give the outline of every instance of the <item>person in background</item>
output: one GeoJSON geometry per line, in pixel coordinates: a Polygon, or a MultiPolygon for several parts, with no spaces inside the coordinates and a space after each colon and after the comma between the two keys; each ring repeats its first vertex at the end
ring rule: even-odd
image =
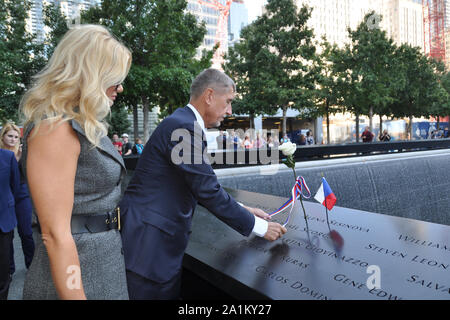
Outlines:
{"type": "Polygon", "coordinates": [[[226,132],[224,131],[220,131],[218,136],[216,137],[217,147],[220,150],[225,150],[226,148],[227,143],[227,139],[226,132]]]}
{"type": "Polygon", "coordinates": [[[5,123],[0,131],[0,148],[12,151],[14,152],[17,162],[19,162],[21,157],[22,150],[22,146],[20,142],[20,137],[21,133],[19,127],[12,123],[5,123]]]}
{"type": "Polygon", "coordinates": [[[290,142],[290,140],[288,136],[287,135],[286,133],[280,140],[280,144],[282,144],[286,142],[290,142]]]}
{"type": "MultiPolygon", "coordinates": [[[[28,269],[32,261],[35,249],[35,245],[32,233],[32,204],[29,195],[29,191],[23,175],[21,175],[20,184],[20,192],[15,207],[15,212],[17,220],[17,225],[18,233],[20,237],[25,261],[26,268],[28,269]]],[[[0,148],[12,151],[14,152],[16,159],[19,163],[22,153],[22,146],[20,143],[20,129],[15,125],[11,123],[5,124],[0,132],[0,148]]],[[[14,252],[13,243],[11,241],[10,260],[10,272],[12,275],[15,271],[14,252]]]]}
{"type": "Polygon", "coordinates": [[[385,128],[379,138],[380,141],[385,142],[389,142],[391,140],[391,136],[389,135],[387,130],[385,128]]]}
{"type": "Polygon", "coordinates": [[[257,148],[263,148],[266,144],[266,140],[260,136],[260,134],[258,131],[255,142],[254,143],[254,147],[257,148]]]}
{"type": "Polygon", "coordinates": [[[300,134],[299,141],[299,143],[297,144],[302,145],[306,145],[307,143],[306,138],[304,134],[300,134]]]}
{"type": "Polygon", "coordinates": [[[372,132],[371,133],[368,126],[366,126],[364,131],[361,135],[362,141],[363,143],[367,143],[372,142],[374,135],[372,132]]]}
{"type": "Polygon", "coordinates": [[[135,145],[133,147],[133,154],[138,154],[138,155],[142,154],[143,148],[144,150],[144,145],[142,143],[142,139],[138,137],[138,138],[135,139],[135,145]]]}
{"type": "Polygon", "coordinates": [[[314,138],[310,129],[308,132],[307,130],[306,137],[306,144],[309,145],[314,145],[314,138]]]}
{"type": "Polygon", "coordinates": [[[231,134],[231,139],[230,137],[232,149],[236,151],[239,147],[241,143],[241,140],[234,130],[233,130],[231,134]]]}
{"type": "Polygon", "coordinates": [[[112,143],[113,145],[116,149],[121,156],[122,154],[122,149],[123,145],[119,138],[118,134],[114,133],[112,137],[112,143]]]}
{"type": "Polygon", "coordinates": [[[21,110],[25,119],[22,164],[24,174],[27,179],[35,213],[38,220],[35,255],[24,282],[23,298],[35,300],[49,299],[80,300],[88,299],[107,300],[128,300],[125,269],[120,232],[120,212],[117,207],[121,194],[121,183],[126,171],[123,160],[107,136],[107,125],[106,120],[117,97],[124,89],[122,84],[131,68],[131,52],[104,27],[97,25],[77,25],[68,30],[60,41],[45,68],[35,76],[35,82],[22,99],[21,110]]]}
{"type": "Polygon", "coordinates": [[[444,133],[443,137],[445,138],[449,138],[449,129],[450,128],[446,127],[445,126],[444,133]]]}
{"type": "Polygon", "coordinates": [[[431,136],[430,134],[431,139],[437,139],[438,137],[438,132],[437,130],[433,130],[432,132],[431,130],[431,136]]]}
{"type": "Polygon", "coordinates": [[[275,147],[274,140],[270,134],[268,137],[267,144],[268,148],[273,148],[275,147]]]}
{"type": "Polygon", "coordinates": [[[132,154],[132,145],[129,141],[129,137],[127,133],[123,133],[125,134],[122,134],[122,138],[123,142],[122,147],[122,156],[128,156],[132,154]]]}
{"type": "Polygon", "coordinates": [[[20,175],[17,161],[14,152],[8,150],[0,149],[0,300],[6,300],[8,296],[9,286],[11,281],[10,268],[10,251],[13,239],[14,229],[17,223],[15,211],[15,204],[18,200],[20,192],[20,175]]]}
{"type": "Polygon", "coordinates": [[[247,134],[241,144],[242,148],[247,149],[251,149],[253,146],[253,144],[248,135],[247,134]]]}

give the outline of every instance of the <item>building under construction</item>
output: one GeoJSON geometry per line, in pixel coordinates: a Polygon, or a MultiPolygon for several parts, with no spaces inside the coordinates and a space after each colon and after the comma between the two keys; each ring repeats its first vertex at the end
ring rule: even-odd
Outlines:
{"type": "Polygon", "coordinates": [[[423,9],[424,29],[424,43],[425,53],[438,60],[445,62],[446,58],[446,47],[445,38],[446,32],[445,28],[446,8],[446,0],[422,0],[423,9]]]}
{"type": "Polygon", "coordinates": [[[228,50],[228,44],[239,38],[239,33],[243,26],[247,25],[248,21],[248,13],[243,0],[188,0],[187,10],[195,15],[201,21],[205,22],[207,29],[207,33],[205,37],[203,45],[199,49],[199,55],[203,49],[212,49],[216,44],[220,44],[213,58],[213,67],[220,69],[224,61],[223,56],[228,50]]]}

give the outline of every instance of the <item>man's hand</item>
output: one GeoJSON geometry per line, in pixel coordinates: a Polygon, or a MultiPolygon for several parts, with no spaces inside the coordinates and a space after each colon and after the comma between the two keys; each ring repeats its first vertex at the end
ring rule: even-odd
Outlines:
{"type": "Polygon", "coordinates": [[[278,223],[272,222],[268,222],[268,229],[265,235],[264,236],[265,239],[270,241],[274,241],[281,237],[281,236],[287,232],[287,229],[278,223]]]}
{"type": "Polygon", "coordinates": [[[247,209],[251,213],[254,215],[267,221],[270,221],[271,217],[266,213],[262,210],[258,208],[254,208],[243,205],[243,207],[247,209]]]}

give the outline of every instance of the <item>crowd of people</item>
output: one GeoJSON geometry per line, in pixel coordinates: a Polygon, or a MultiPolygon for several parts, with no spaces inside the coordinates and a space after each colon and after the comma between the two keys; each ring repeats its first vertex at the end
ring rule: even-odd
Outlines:
{"type": "MultiPolygon", "coordinates": [[[[449,131],[447,126],[444,130],[440,127],[436,128],[434,127],[430,127],[427,137],[429,139],[436,139],[449,138],[450,136],[449,131]]],[[[373,141],[375,137],[375,136],[370,130],[368,126],[366,126],[362,134],[361,133],[362,142],[365,143],[369,143],[373,141]]],[[[387,129],[384,129],[380,135],[379,134],[378,140],[381,142],[388,142],[392,140],[392,138],[387,129]]]]}
{"type": "Polygon", "coordinates": [[[437,139],[448,138],[450,137],[449,128],[447,127],[445,127],[445,129],[440,128],[442,127],[438,127],[438,128],[430,131],[429,138],[432,139],[437,139]]]}
{"type": "Polygon", "coordinates": [[[143,151],[144,147],[143,143],[141,138],[137,137],[135,140],[135,142],[133,146],[129,141],[129,137],[127,133],[123,133],[122,136],[122,140],[120,140],[118,134],[114,133],[112,137],[111,142],[118,152],[123,157],[129,156],[132,155],[141,155],[143,151]]]}
{"type": "MultiPolygon", "coordinates": [[[[228,131],[220,131],[218,136],[216,137],[217,147],[219,150],[223,150],[227,149],[231,150],[246,149],[275,148],[286,142],[291,142],[291,140],[286,134],[281,138],[274,137],[270,134],[265,134],[261,135],[261,133],[257,132],[252,139],[253,134],[245,133],[242,140],[239,136],[233,129],[228,131]]],[[[312,130],[308,130],[305,137],[304,133],[299,135],[299,145],[314,145],[314,138],[311,131],[312,130]]]]}
{"type": "Polygon", "coordinates": [[[229,130],[231,132],[221,131],[217,137],[216,136],[217,146],[218,149],[230,149],[230,150],[262,148],[276,148],[279,144],[277,140],[274,140],[270,134],[263,136],[259,133],[256,133],[256,138],[252,139],[250,134],[245,134],[242,140],[237,133],[233,130],[229,130]]]}
{"type": "MultiPolygon", "coordinates": [[[[369,143],[373,141],[375,137],[375,136],[370,130],[368,126],[366,126],[362,134],[361,133],[362,142],[365,143],[369,143]]],[[[385,128],[378,138],[380,142],[389,142],[391,139],[391,137],[386,129],[385,128]]]]}

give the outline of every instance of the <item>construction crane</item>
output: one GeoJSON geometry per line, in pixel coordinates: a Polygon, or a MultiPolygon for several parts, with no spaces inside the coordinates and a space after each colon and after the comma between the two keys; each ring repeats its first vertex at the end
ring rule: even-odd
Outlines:
{"type": "Polygon", "coordinates": [[[445,28],[444,24],[445,14],[445,5],[444,0],[422,0],[424,27],[424,47],[425,53],[434,58],[443,62],[445,62],[446,55],[445,40],[445,28]]]}
{"type": "Polygon", "coordinates": [[[215,53],[213,57],[213,67],[220,69],[222,69],[221,65],[225,62],[223,57],[226,52],[227,48],[228,28],[228,17],[230,13],[231,4],[234,2],[243,4],[245,2],[242,0],[197,0],[199,4],[219,11],[219,16],[215,38],[215,45],[219,42],[219,46],[215,53]]]}

